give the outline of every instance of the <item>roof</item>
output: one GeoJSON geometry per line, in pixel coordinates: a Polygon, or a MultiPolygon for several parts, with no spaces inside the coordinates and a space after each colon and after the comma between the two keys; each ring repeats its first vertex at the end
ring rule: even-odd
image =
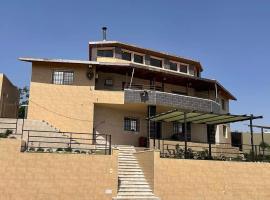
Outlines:
{"type": "Polygon", "coordinates": [[[139,53],[151,54],[151,55],[159,57],[166,57],[173,60],[177,60],[181,62],[185,62],[189,64],[193,64],[199,68],[201,72],[202,70],[203,72],[203,68],[199,61],[197,61],[193,59],[186,58],[176,55],[171,54],[166,52],[157,51],[152,49],[140,47],[135,45],[125,43],[117,41],[92,41],[94,42],[89,42],[89,45],[92,46],[104,47],[111,46],[115,46],[125,48],[127,48],[127,50],[131,50],[136,51],[139,53]]]}
{"type": "Polygon", "coordinates": [[[162,68],[159,68],[142,64],[132,63],[128,63],[102,62],[83,60],[60,59],[58,59],[38,58],[24,57],[20,57],[19,60],[29,62],[39,62],[60,63],[73,64],[94,65],[100,67],[98,68],[102,68],[105,70],[109,69],[112,70],[117,70],[120,72],[124,72],[123,69],[126,68],[131,68],[129,69],[135,68],[137,72],[141,71],[142,75],[145,74],[145,70],[147,70],[152,73],[162,76],[162,79],[165,75],[167,76],[174,77],[174,81],[175,80],[179,79],[179,81],[183,80],[184,81],[188,81],[192,82],[197,85],[209,83],[207,84],[216,84],[217,86],[229,99],[236,100],[236,97],[232,94],[225,88],[216,80],[198,77],[187,75],[181,73],[166,69],[162,68]]]}
{"type": "Polygon", "coordinates": [[[235,122],[244,121],[252,119],[258,119],[263,117],[261,116],[237,115],[233,115],[229,113],[227,114],[220,114],[206,113],[194,111],[183,111],[176,109],[164,113],[158,114],[154,116],[147,118],[147,120],[154,121],[173,122],[177,122],[184,123],[184,115],[186,112],[186,122],[189,122],[197,124],[207,124],[214,125],[231,123],[235,122]]]}

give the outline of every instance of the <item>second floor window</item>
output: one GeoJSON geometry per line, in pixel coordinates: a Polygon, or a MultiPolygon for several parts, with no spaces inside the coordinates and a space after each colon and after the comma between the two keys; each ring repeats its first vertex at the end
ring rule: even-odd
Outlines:
{"type": "Polygon", "coordinates": [[[180,72],[185,73],[187,73],[187,67],[188,69],[187,65],[180,64],[180,72]]]}
{"type": "Polygon", "coordinates": [[[124,120],[124,130],[126,131],[130,131],[139,132],[139,119],[127,117],[125,117],[124,120]]]}
{"type": "Polygon", "coordinates": [[[97,52],[97,56],[100,57],[113,57],[113,50],[98,50],[97,52]]]}
{"type": "Polygon", "coordinates": [[[143,62],[143,56],[142,55],[134,54],[134,62],[143,64],[144,60],[143,62]]]}
{"type": "Polygon", "coordinates": [[[73,84],[74,78],[74,72],[70,71],[54,71],[53,74],[53,84],[65,85],[69,85],[73,84]]]}
{"type": "Polygon", "coordinates": [[[170,62],[169,64],[170,68],[170,70],[178,71],[177,70],[177,63],[170,62]]]}
{"type": "Polygon", "coordinates": [[[162,67],[162,60],[157,59],[153,58],[150,58],[150,65],[157,67],[163,68],[162,67]]]}
{"type": "Polygon", "coordinates": [[[131,61],[131,53],[123,51],[122,52],[122,59],[124,60],[131,61]]]}

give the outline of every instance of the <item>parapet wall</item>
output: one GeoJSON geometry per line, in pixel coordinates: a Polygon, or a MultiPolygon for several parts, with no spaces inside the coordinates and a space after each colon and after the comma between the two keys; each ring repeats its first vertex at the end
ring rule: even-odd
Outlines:
{"type": "Polygon", "coordinates": [[[20,141],[13,139],[0,139],[0,200],[42,200],[63,200],[110,200],[116,196],[117,188],[117,151],[113,151],[113,155],[89,155],[45,153],[20,153],[20,141]]]}
{"type": "Polygon", "coordinates": [[[153,175],[154,177],[154,194],[163,200],[174,200],[178,199],[185,200],[203,199],[212,200],[226,199],[230,200],[235,199],[246,199],[244,200],[253,199],[270,199],[270,163],[264,163],[240,162],[218,161],[194,160],[173,159],[161,158],[160,159],[159,152],[152,151],[152,155],[148,152],[140,153],[139,157],[144,161],[151,160],[154,153],[154,162],[152,162],[152,167],[148,165],[139,163],[147,171],[153,167],[154,169],[153,175]]]}

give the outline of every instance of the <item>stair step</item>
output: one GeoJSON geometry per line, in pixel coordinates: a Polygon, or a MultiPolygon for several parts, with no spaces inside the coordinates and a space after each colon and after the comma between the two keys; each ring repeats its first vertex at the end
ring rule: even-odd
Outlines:
{"type": "Polygon", "coordinates": [[[148,192],[152,193],[152,192],[150,188],[120,188],[118,192],[121,192],[119,193],[124,192],[134,192],[139,193],[144,192],[148,192]]]}
{"type": "Polygon", "coordinates": [[[148,187],[148,184],[145,179],[144,181],[140,180],[135,181],[133,180],[121,180],[121,184],[128,186],[129,185],[145,186],[147,185],[148,187]]]}
{"type": "Polygon", "coordinates": [[[118,196],[143,196],[141,195],[146,196],[153,196],[155,195],[151,192],[118,192],[118,196]]]}
{"type": "Polygon", "coordinates": [[[120,166],[119,171],[128,172],[142,172],[142,171],[138,166],[137,168],[133,167],[131,168],[121,167],[120,166]]]}
{"type": "Polygon", "coordinates": [[[134,183],[138,182],[139,183],[143,183],[141,182],[146,183],[147,183],[145,178],[137,177],[138,178],[130,177],[119,177],[119,178],[121,182],[128,181],[134,183]]]}
{"type": "Polygon", "coordinates": [[[116,197],[112,199],[115,200],[161,200],[157,197],[146,197],[142,196],[144,197],[138,196],[130,196],[126,197],[116,197]]]}
{"type": "Polygon", "coordinates": [[[122,186],[121,184],[120,189],[123,188],[141,188],[150,189],[150,187],[147,183],[143,184],[128,184],[122,183],[122,186]]]}

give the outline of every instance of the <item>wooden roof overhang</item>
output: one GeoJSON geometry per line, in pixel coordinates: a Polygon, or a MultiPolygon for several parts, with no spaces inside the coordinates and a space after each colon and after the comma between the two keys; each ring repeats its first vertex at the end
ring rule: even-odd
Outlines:
{"type": "Polygon", "coordinates": [[[215,90],[216,85],[221,95],[225,96],[229,99],[236,100],[236,98],[218,82],[215,80],[207,79],[183,74],[169,70],[161,68],[148,66],[137,64],[130,63],[124,64],[114,64],[116,65],[110,64],[111,65],[99,63],[96,67],[97,71],[108,73],[108,72],[113,73],[121,74],[123,75],[127,74],[131,75],[134,67],[134,77],[151,80],[149,79],[155,78],[156,81],[161,82],[172,84],[176,84],[184,86],[192,87],[202,91],[215,90]]]}
{"type": "Polygon", "coordinates": [[[154,116],[147,118],[147,120],[158,122],[160,121],[165,122],[178,122],[182,123],[187,122],[198,124],[204,124],[215,125],[231,123],[243,121],[263,118],[262,116],[244,115],[233,115],[229,113],[227,114],[223,114],[205,113],[194,111],[184,111],[175,109],[164,113],[158,114],[154,116]]]}

